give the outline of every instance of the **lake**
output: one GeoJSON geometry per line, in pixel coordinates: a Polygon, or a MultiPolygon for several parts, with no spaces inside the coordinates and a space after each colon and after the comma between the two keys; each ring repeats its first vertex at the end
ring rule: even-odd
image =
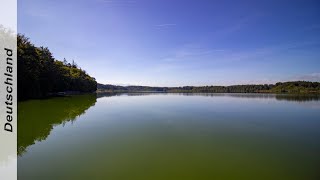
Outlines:
{"type": "Polygon", "coordinates": [[[248,180],[316,180],[320,179],[320,96],[307,96],[260,94],[181,94],[149,93],[130,93],[128,94],[103,94],[53,98],[44,100],[31,100],[18,103],[18,124],[18,178],[22,180],[76,180],[99,179],[122,180],[210,180],[216,179],[237,180],[241,179],[248,180]]]}

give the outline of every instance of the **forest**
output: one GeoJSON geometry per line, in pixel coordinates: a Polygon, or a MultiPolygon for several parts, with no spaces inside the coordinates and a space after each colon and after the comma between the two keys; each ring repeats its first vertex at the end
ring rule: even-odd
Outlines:
{"type": "Polygon", "coordinates": [[[18,34],[17,38],[18,80],[18,100],[22,100],[38,98],[43,98],[56,95],[60,93],[86,93],[98,91],[99,92],[169,92],[204,93],[283,93],[306,94],[314,93],[315,94],[320,94],[320,83],[318,82],[299,81],[285,82],[279,82],[275,84],[242,85],[222,86],[194,86],[172,87],[133,86],[119,86],[107,84],[98,84],[94,78],[87,74],[85,70],[81,69],[73,60],[69,62],[65,59],[62,61],[55,59],[50,51],[47,47],[37,47],[24,35],[18,34]]]}
{"type": "Polygon", "coordinates": [[[315,93],[320,94],[320,82],[296,81],[291,82],[279,82],[275,84],[251,85],[243,85],[221,86],[194,86],[172,87],[161,87],[139,86],[119,86],[98,84],[98,92],[175,92],[179,93],[183,92],[188,93],[289,93],[302,94],[315,93]]]}
{"type": "Polygon", "coordinates": [[[17,37],[18,80],[18,100],[21,100],[46,97],[54,95],[60,92],[79,93],[95,92],[97,88],[97,83],[95,79],[87,74],[85,70],[82,70],[73,60],[71,63],[66,60],[60,61],[55,59],[47,47],[36,47],[26,36],[19,34],[17,37]]]}

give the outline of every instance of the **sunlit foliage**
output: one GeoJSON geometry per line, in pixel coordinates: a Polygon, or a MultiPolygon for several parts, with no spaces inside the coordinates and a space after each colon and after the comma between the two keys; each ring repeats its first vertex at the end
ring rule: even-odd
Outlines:
{"type": "Polygon", "coordinates": [[[17,40],[18,62],[18,99],[20,100],[25,99],[47,97],[45,96],[59,92],[73,91],[76,92],[92,92],[96,90],[97,84],[96,79],[88,75],[85,71],[80,68],[74,62],[68,63],[64,58],[64,62],[54,59],[52,54],[47,47],[37,47],[31,43],[29,39],[23,35],[18,35],[17,40]]]}

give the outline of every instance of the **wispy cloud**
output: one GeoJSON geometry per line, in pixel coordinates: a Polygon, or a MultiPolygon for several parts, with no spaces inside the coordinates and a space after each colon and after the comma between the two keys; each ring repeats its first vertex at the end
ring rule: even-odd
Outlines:
{"type": "Polygon", "coordinates": [[[223,39],[227,37],[244,29],[245,29],[253,23],[257,21],[262,15],[261,13],[256,13],[249,16],[246,16],[238,18],[238,19],[231,22],[227,25],[226,26],[217,28],[210,32],[206,37],[212,37],[212,39],[219,40],[223,39]]]}
{"type": "Polygon", "coordinates": [[[269,56],[276,55],[280,53],[285,52],[291,50],[302,49],[308,46],[311,46],[320,44],[319,42],[313,40],[309,41],[295,42],[281,44],[279,45],[271,45],[260,48],[251,49],[239,51],[231,51],[231,50],[226,53],[221,54],[221,56],[216,56],[212,58],[215,59],[226,62],[246,61],[249,60],[257,60],[261,58],[265,58],[269,56]]]}
{"type": "Polygon", "coordinates": [[[136,3],[136,1],[132,0],[99,0],[99,2],[108,3],[112,3],[116,4],[123,3],[136,3]]]}
{"type": "Polygon", "coordinates": [[[220,35],[226,35],[231,34],[242,29],[248,25],[252,20],[251,19],[253,18],[245,17],[241,19],[235,22],[235,23],[230,25],[230,26],[217,31],[216,33],[220,35]]]}
{"type": "Polygon", "coordinates": [[[266,15],[260,12],[254,12],[243,16],[235,17],[229,20],[222,23],[217,23],[216,26],[208,27],[212,29],[207,29],[205,33],[199,34],[198,35],[198,41],[205,42],[209,42],[207,41],[219,43],[224,43],[225,38],[226,39],[230,40],[230,37],[235,35],[250,28],[254,28],[255,23],[259,21],[261,18],[265,16],[266,15]]]}
{"type": "Polygon", "coordinates": [[[157,24],[153,25],[155,29],[159,29],[160,30],[173,28],[174,27],[178,25],[174,23],[167,23],[165,24],[157,24]]]}
{"type": "Polygon", "coordinates": [[[166,27],[175,26],[177,25],[172,23],[169,23],[165,24],[158,24],[153,26],[160,27],[166,27]]]}
{"type": "MultiPolygon", "coordinates": [[[[195,67],[224,67],[242,69],[235,66],[243,63],[241,62],[249,63],[253,63],[257,60],[260,65],[268,64],[269,62],[264,59],[271,59],[289,51],[295,51],[298,49],[309,49],[305,47],[316,45],[320,43],[313,41],[302,41],[300,42],[296,42],[265,46],[266,47],[253,49],[237,50],[210,47],[203,44],[199,44],[195,43],[191,44],[186,44],[169,52],[166,56],[162,58],[158,61],[157,68],[155,68],[157,72],[166,72],[171,71],[179,69],[177,68],[184,69],[188,68],[191,69],[195,69],[195,67]]],[[[320,81],[320,73],[314,73],[310,74],[293,77],[287,77],[283,79],[279,79],[279,77],[275,76],[269,77],[269,76],[265,79],[259,79],[259,77],[254,77],[250,81],[250,77],[245,81],[240,83],[246,84],[257,84],[274,83],[280,81],[306,80],[311,81],[320,81]]],[[[236,81],[240,81],[240,79],[236,79],[235,82],[228,82],[228,84],[237,84],[236,81]]]]}
{"type": "Polygon", "coordinates": [[[137,2],[133,0],[98,0],[99,3],[103,3],[106,7],[116,8],[117,7],[134,7],[132,6],[136,5],[137,2]]]}
{"type": "Polygon", "coordinates": [[[179,48],[177,48],[159,60],[163,63],[178,63],[182,65],[180,62],[188,63],[189,62],[196,62],[194,61],[201,62],[219,62],[228,63],[258,61],[262,59],[273,57],[277,56],[282,53],[286,53],[289,51],[295,51],[298,49],[305,49],[310,46],[319,45],[320,43],[311,39],[310,41],[306,41],[286,43],[282,44],[271,45],[260,48],[245,49],[241,50],[237,50],[218,48],[209,47],[203,44],[195,44],[197,43],[183,45],[179,48]]]}
{"type": "Polygon", "coordinates": [[[211,48],[211,49],[203,47],[199,45],[193,44],[186,44],[170,53],[171,54],[164,58],[163,57],[162,61],[171,62],[185,60],[192,58],[194,58],[208,55],[216,53],[220,53],[226,51],[223,49],[215,49],[211,48]]]}
{"type": "Polygon", "coordinates": [[[101,0],[98,2],[111,3],[115,1],[109,0],[101,0]]]}

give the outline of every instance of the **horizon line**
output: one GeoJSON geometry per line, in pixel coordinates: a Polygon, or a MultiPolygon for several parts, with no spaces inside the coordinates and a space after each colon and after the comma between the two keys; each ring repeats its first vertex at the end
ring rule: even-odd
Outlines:
{"type": "Polygon", "coordinates": [[[118,84],[105,84],[98,82],[96,83],[98,84],[105,85],[120,86],[125,87],[134,86],[151,87],[157,87],[161,88],[166,87],[170,88],[179,87],[198,87],[215,86],[221,86],[225,87],[232,86],[251,85],[274,85],[278,83],[282,83],[297,82],[307,82],[316,83],[320,83],[320,81],[316,81],[298,80],[293,80],[291,81],[278,81],[274,83],[263,83],[253,84],[247,83],[249,84],[240,84],[222,85],[193,85],[175,86],[161,86],[143,85],[138,85],[122,84],[124,85],[118,84]]]}

